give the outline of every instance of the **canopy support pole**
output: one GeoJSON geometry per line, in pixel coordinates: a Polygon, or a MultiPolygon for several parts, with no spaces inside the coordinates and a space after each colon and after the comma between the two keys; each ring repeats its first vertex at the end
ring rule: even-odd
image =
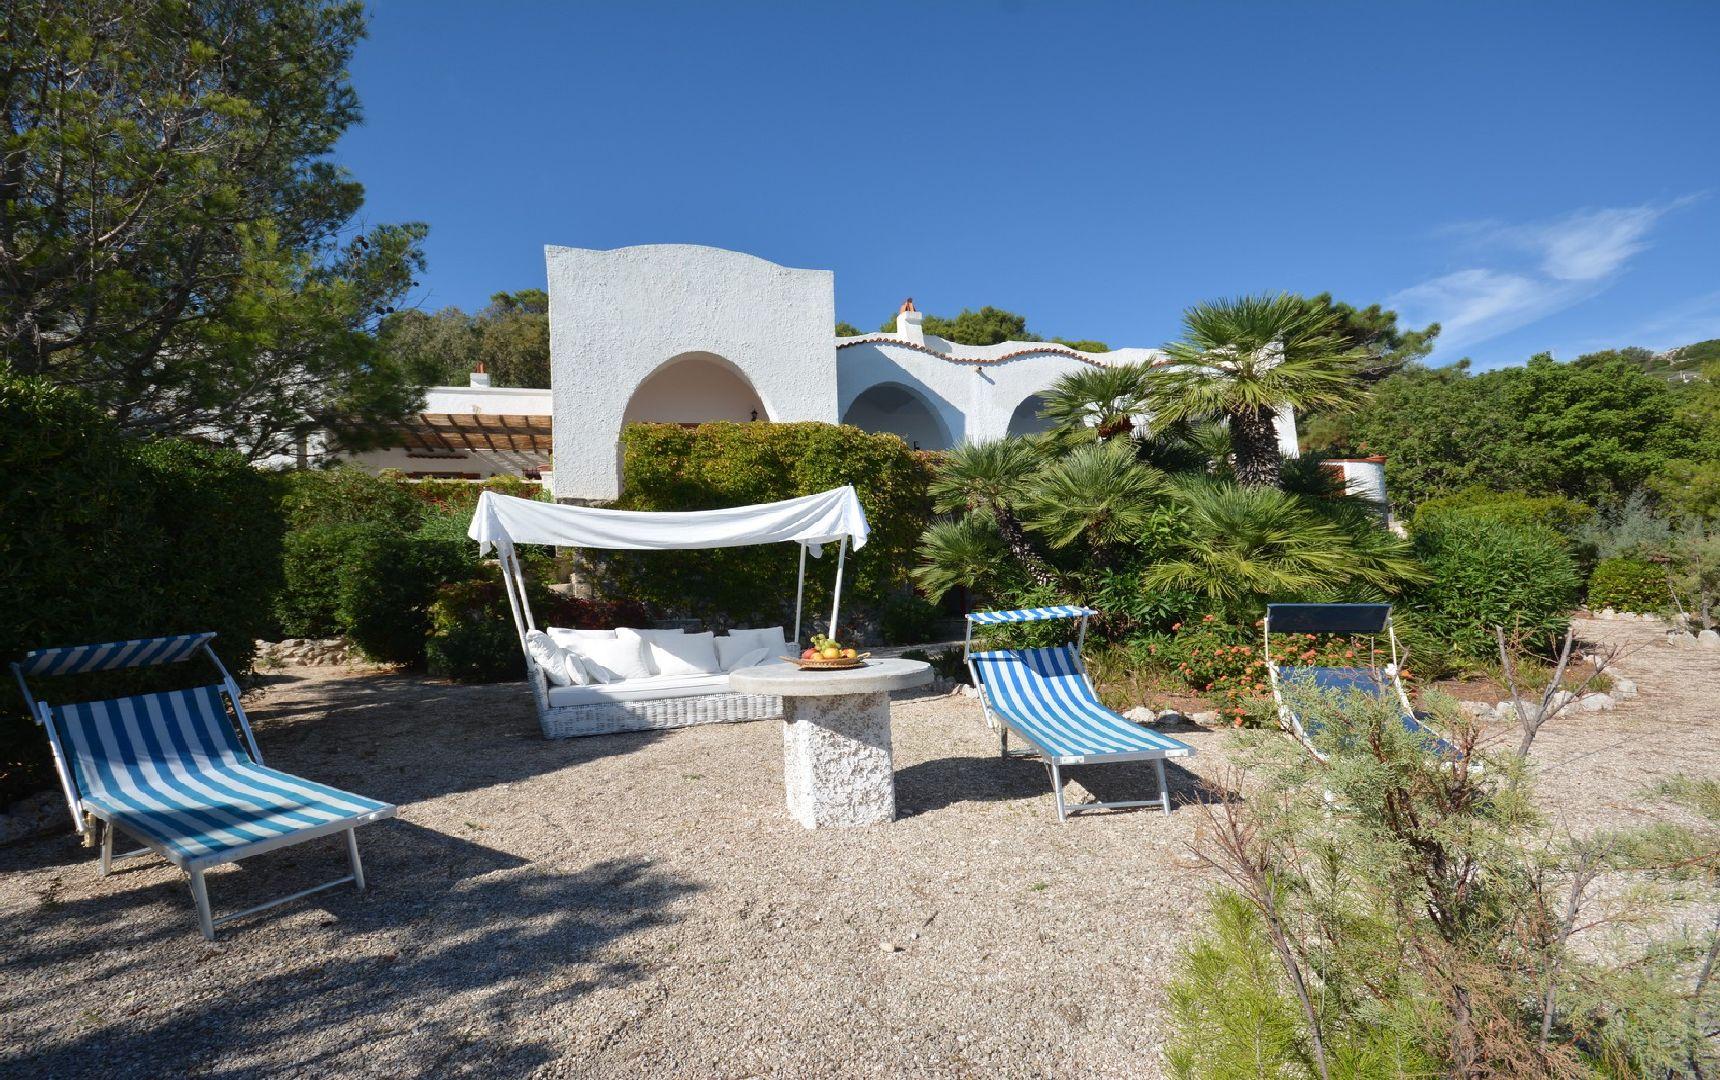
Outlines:
{"type": "Polygon", "coordinates": [[[839,541],[839,549],[833,603],[828,635],[832,639],[838,639],[838,615],[841,596],[847,537],[843,536],[839,541]]]}
{"type": "Polygon", "coordinates": [[[799,570],[797,582],[797,589],[794,628],[794,636],[790,641],[798,650],[801,639],[802,615],[807,555],[807,545],[802,541],[799,545],[799,570]]]}

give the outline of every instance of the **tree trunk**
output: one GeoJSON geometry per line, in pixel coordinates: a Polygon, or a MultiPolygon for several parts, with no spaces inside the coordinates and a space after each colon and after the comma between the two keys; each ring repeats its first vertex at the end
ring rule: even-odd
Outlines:
{"type": "Polygon", "coordinates": [[[1060,582],[1051,568],[1031,545],[1019,521],[1006,509],[996,508],[993,513],[1001,534],[1012,555],[1023,567],[1036,584],[1042,587],[1054,589],[1060,588],[1060,582]]]}
{"type": "Polygon", "coordinates": [[[1229,426],[1232,437],[1236,477],[1241,486],[1276,488],[1282,487],[1282,459],[1279,449],[1274,413],[1269,409],[1254,408],[1237,411],[1229,416],[1229,426]]]}

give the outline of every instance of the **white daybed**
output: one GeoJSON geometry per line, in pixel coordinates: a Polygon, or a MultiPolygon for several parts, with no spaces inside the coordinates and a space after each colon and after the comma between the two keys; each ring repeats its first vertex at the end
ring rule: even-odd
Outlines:
{"type": "Polygon", "coordinates": [[[783,714],[779,696],[731,692],[727,673],[666,675],[587,685],[553,686],[527,644],[528,635],[537,630],[514,545],[522,543],[615,550],[690,550],[779,542],[798,542],[800,551],[794,634],[786,645],[800,640],[807,554],[820,558],[823,544],[838,543],[836,582],[830,625],[837,625],[847,544],[859,550],[870,532],[854,488],[847,486],[817,494],[768,504],[704,511],[658,513],[609,510],[528,500],[487,491],[481,495],[468,532],[484,553],[497,552],[543,733],[551,738],[685,726],[694,724],[769,718],[783,714]]]}

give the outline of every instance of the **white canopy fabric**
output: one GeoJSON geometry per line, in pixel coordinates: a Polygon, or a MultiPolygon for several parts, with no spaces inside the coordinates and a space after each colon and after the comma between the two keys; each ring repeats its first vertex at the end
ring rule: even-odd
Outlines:
{"type": "Polygon", "coordinates": [[[670,512],[620,511],[534,501],[488,491],[482,492],[468,531],[485,555],[499,545],[526,543],[613,550],[673,550],[702,549],[795,541],[815,547],[847,537],[856,550],[866,544],[870,529],[853,487],[846,486],[816,494],[772,503],[702,511],[670,512]]]}

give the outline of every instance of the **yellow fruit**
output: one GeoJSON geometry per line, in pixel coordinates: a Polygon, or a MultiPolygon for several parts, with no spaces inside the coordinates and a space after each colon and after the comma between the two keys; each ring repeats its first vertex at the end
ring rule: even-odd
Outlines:
{"type": "Polygon", "coordinates": [[[841,650],[840,654],[843,658],[852,659],[857,658],[857,651],[853,648],[846,648],[841,650]]]}
{"type": "Polygon", "coordinates": [[[842,654],[843,651],[834,646],[826,646],[822,651],[822,657],[825,659],[838,659],[842,654]]]}

